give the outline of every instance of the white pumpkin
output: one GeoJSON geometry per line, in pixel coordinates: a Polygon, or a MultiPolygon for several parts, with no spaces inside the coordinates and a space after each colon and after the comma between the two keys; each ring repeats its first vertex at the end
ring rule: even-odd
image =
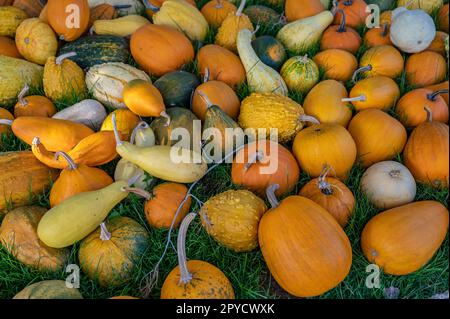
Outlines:
{"type": "Polygon", "coordinates": [[[429,14],[432,14],[434,10],[438,9],[443,6],[443,0],[398,0],[397,5],[399,7],[405,7],[408,9],[421,9],[429,14]]]}
{"type": "Polygon", "coordinates": [[[118,11],[119,16],[125,16],[130,15],[141,14],[145,9],[144,5],[143,5],[142,1],[138,0],[88,0],[88,3],[91,9],[92,8],[102,4],[108,4],[112,6],[123,6],[118,11]],[[125,7],[125,6],[129,6],[130,7],[125,7]]]}
{"type": "Polygon", "coordinates": [[[392,23],[390,29],[390,37],[393,44],[405,53],[416,53],[427,49],[436,36],[436,28],[432,17],[422,10],[418,9],[414,10],[409,10],[404,7],[399,7],[392,12],[392,23]]]}
{"type": "Polygon", "coordinates": [[[391,161],[383,161],[375,164],[368,168],[361,179],[361,189],[372,204],[378,208],[383,209],[388,209],[404,205],[413,201],[416,195],[416,183],[410,171],[403,165],[397,162],[391,161]]]}
{"type": "Polygon", "coordinates": [[[93,66],[86,74],[86,84],[88,89],[98,101],[113,108],[127,108],[123,102],[122,93],[125,85],[131,80],[140,79],[151,82],[150,77],[144,72],[132,66],[118,62],[112,62],[93,66]]]}

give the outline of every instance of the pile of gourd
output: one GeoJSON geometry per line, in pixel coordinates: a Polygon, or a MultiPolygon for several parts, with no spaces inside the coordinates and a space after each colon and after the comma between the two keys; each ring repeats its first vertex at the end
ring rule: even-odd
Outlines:
{"type": "MultiPolygon", "coordinates": [[[[390,0],[339,0],[269,0],[249,6],[245,1],[141,0],[0,0],[0,146],[13,135],[28,145],[32,150],[0,153],[0,211],[5,214],[0,229],[0,241],[20,262],[43,271],[61,269],[67,262],[71,246],[79,242],[78,260],[83,273],[103,286],[118,286],[130,280],[137,260],[151,248],[146,229],[132,218],[120,217],[106,221],[111,210],[132,192],[146,199],[143,213],[152,228],[178,229],[179,264],[163,282],[161,298],[234,298],[233,288],[223,272],[208,262],[187,259],[184,246],[189,224],[198,215],[189,211],[197,199],[190,192],[214,167],[199,154],[198,145],[221,145],[224,156],[236,155],[231,169],[232,181],[241,189],[227,191],[209,199],[198,211],[203,227],[218,243],[237,253],[260,249],[269,270],[280,286],[292,295],[302,297],[318,296],[337,286],[347,276],[352,264],[352,247],[344,228],[353,216],[356,199],[345,183],[354,165],[366,169],[359,186],[370,202],[383,212],[370,219],[360,236],[361,247],[369,262],[379,265],[386,274],[403,275],[417,271],[431,259],[446,237],[449,220],[447,208],[435,201],[416,201],[416,181],[441,190],[449,187],[448,63],[448,5],[441,0],[394,1],[390,0]],[[260,142],[233,143],[231,155],[219,139],[204,141],[194,134],[195,120],[201,120],[203,131],[209,128],[278,129],[278,142],[259,134],[260,142]],[[378,28],[366,28],[367,4],[377,4],[381,10],[378,28]],[[30,205],[30,195],[38,195],[49,191],[50,209],[30,205]],[[169,138],[178,127],[191,133],[191,140],[181,146],[169,138]],[[201,159],[176,164],[170,157],[175,151],[185,159],[201,159]],[[114,176],[110,176],[99,166],[109,163],[116,165],[114,176]],[[301,171],[312,178],[306,185],[298,185],[301,171]],[[277,169],[265,175],[275,157],[277,169]],[[275,37],[258,33],[279,29],[275,37]],[[302,186],[298,195],[287,196],[298,186],[302,186]],[[285,17],[267,6],[284,9],[285,17]]],[[[43,281],[23,289],[15,298],[81,298],[81,294],[58,281],[43,281]]]]}

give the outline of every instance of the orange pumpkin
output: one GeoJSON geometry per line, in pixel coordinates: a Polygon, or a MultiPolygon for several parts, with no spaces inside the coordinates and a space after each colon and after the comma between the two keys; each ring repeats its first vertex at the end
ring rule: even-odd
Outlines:
{"type": "Polygon", "coordinates": [[[440,54],[445,57],[446,55],[445,44],[446,38],[447,40],[448,34],[446,33],[441,31],[437,31],[436,34],[435,38],[430,45],[426,50],[427,51],[432,51],[440,54]]]}
{"type": "Polygon", "coordinates": [[[285,14],[288,22],[290,22],[309,17],[316,15],[326,9],[320,0],[285,0],[285,14]]]}
{"type": "Polygon", "coordinates": [[[46,12],[48,22],[56,33],[59,35],[61,40],[69,41],[73,41],[79,38],[87,29],[89,25],[90,11],[89,5],[87,0],[48,0],[46,12]]]}
{"type": "Polygon", "coordinates": [[[364,77],[370,77],[378,75],[385,76],[395,79],[402,74],[404,67],[404,62],[402,54],[398,50],[392,46],[388,45],[382,45],[371,48],[364,53],[360,60],[359,69],[354,72],[353,79],[355,80],[357,75],[361,72],[364,77]]]}
{"type": "Polygon", "coordinates": [[[21,59],[22,57],[19,52],[17,48],[14,40],[8,37],[4,36],[0,36],[0,55],[8,56],[14,58],[21,59]]]}
{"type": "Polygon", "coordinates": [[[112,178],[101,169],[89,167],[85,165],[76,165],[68,155],[62,152],[56,154],[63,156],[69,164],[68,168],[63,170],[51,189],[49,198],[51,207],[54,207],[65,200],[73,196],[83,192],[93,191],[101,189],[113,183],[112,178]]]}
{"type": "Polygon", "coordinates": [[[224,82],[234,89],[239,85],[245,82],[246,77],[246,73],[242,63],[239,57],[229,50],[214,44],[209,44],[200,49],[197,56],[197,63],[201,76],[204,77],[206,70],[209,70],[210,80],[216,80],[224,82]]]}
{"type": "Polygon", "coordinates": [[[377,109],[368,109],[360,112],[351,120],[348,129],[356,144],[359,160],[363,167],[368,167],[375,163],[392,159],[396,156],[401,153],[406,143],[407,138],[407,134],[406,130],[402,124],[394,118],[382,111],[377,109]]]}
{"type": "Polygon", "coordinates": [[[114,131],[112,117],[114,114],[116,118],[116,122],[118,130],[123,136],[124,140],[129,140],[133,131],[140,122],[141,122],[139,117],[128,109],[117,109],[109,114],[102,124],[101,131],[114,131]]]}
{"type": "Polygon", "coordinates": [[[340,49],[345,50],[353,54],[356,54],[360,47],[362,42],[360,35],[352,28],[346,25],[346,16],[343,10],[338,10],[342,16],[342,20],[340,25],[335,25],[328,27],[325,31],[322,36],[321,43],[321,51],[329,49],[340,49]]]}
{"type": "Polygon", "coordinates": [[[307,198],[318,204],[330,213],[342,227],[345,227],[353,213],[355,205],[355,199],[353,194],[349,188],[343,183],[337,179],[326,176],[332,168],[330,167],[325,167],[323,174],[318,178],[312,180],[303,187],[299,193],[299,195],[307,198]]]}
{"type": "MultiPolygon", "coordinates": [[[[14,120],[14,117],[9,111],[5,109],[0,107],[0,120],[12,121],[14,120]]],[[[1,137],[2,135],[10,132],[10,127],[9,123],[6,123],[4,124],[0,122],[0,140],[1,142],[1,137]]]]}
{"type": "Polygon", "coordinates": [[[272,209],[265,213],[260,221],[258,235],[262,254],[271,273],[279,285],[292,295],[299,297],[311,297],[320,295],[337,286],[348,275],[352,262],[352,251],[349,239],[334,218],[323,208],[311,200],[300,196],[291,196],[278,203],[273,193],[276,185],[268,189],[268,194],[272,209]]]}
{"type": "Polygon", "coordinates": [[[449,117],[449,109],[444,99],[440,94],[443,93],[448,93],[448,89],[434,92],[428,89],[420,88],[421,89],[416,89],[405,94],[398,102],[396,108],[396,112],[405,127],[414,127],[427,121],[427,113],[424,108],[427,107],[432,111],[433,116],[433,120],[445,123],[448,123],[449,117]]]}
{"type": "Polygon", "coordinates": [[[293,190],[299,180],[300,170],[295,158],[285,147],[273,141],[267,140],[261,140],[247,145],[237,153],[232,165],[232,171],[231,173],[233,184],[240,185],[262,197],[264,197],[267,187],[273,184],[277,184],[281,187],[277,190],[277,195],[280,196],[293,190]]]}
{"type": "Polygon", "coordinates": [[[417,126],[413,131],[407,143],[403,154],[404,162],[407,167],[418,182],[427,184],[437,188],[448,188],[449,184],[449,126],[443,123],[432,120],[432,113],[428,108],[428,121],[417,126]]]}
{"type": "Polygon", "coordinates": [[[356,28],[365,25],[368,14],[366,11],[367,4],[362,0],[339,0],[338,3],[334,21],[334,24],[339,24],[342,18],[342,14],[339,8],[345,13],[348,27],[356,28]]]}
{"type": "Polygon", "coordinates": [[[351,79],[353,74],[358,67],[358,61],[354,55],[346,51],[338,49],[330,49],[319,52],[313,59],[317,65],[324,73],[324,77],[328,79],[332,79],[338,81],[346,82],[351,79]]]}
{"type": "Polygon", "coordinates": [[[14,6],[19,8],[25,11],[27,14],[29,18],[38,17],[44,6],[46,1],[38,0],[14,0],[13,5],[14,6]]]}
{"type": "Polygon", "coordinates": [[[137,63],[147,72],[155,76],[159,77],[167,73],[180,69],[181,67],[194,59],[194,49],[189,39],[181,32],[173,28],[166,26],[150,24],[146,24],[132,34],[130,45],[132,54],[137,63]]]}
{"type": "Polygon", "coordinates": [[[210,26],[213,28],[219,28],[226,17],[230,14],[234,14],[237,10],[236,6],[232,3],[227,0],[211,0],[202,7],[201,12],[210,26]]]}
{"type": "Polygon", "coordinates": [[[36,95],[24,97],[29,90],[29,86],[25,85],[24,89],[20,93],[18,97],[18,103],[14,107],[14,116],[17,118],[23,116],[52,117],[57,111],[55,106],[51,100],[44,96],[40,96],[36,95]]]}
{"type": "Polygon", "coordinates": [[[147,117],[152,117],[167,116],[163,98],[161,94],[156,87],[147,81],[139,79],[135,79],[126,84],[123,91],[123,99],[126,106],[134,113],[140,116],[147,117]]]}
{"type": "MultiPolygon", "coordinates": [[[[427,86],[426,88],[431,90],[434,91],[440,91],[442,92],[449,89],[449,81],[446,81],[438,84],[427,86]]],[[[449,93],[441,93],[440,96],[442,96],[444,99],[447,105],[449,105],[449,93]]]]}
{"type": "Polygon", "coordinates": [[[416,271],[429,262],[443,242],[447,234],[449,222],[449,212],[443,205],[435,201],[421,201],[390,209],[375,216],[365,226],[361,236],[361,247],[366,257],[370,263],[374,263],[381,267],[385,273],[393,275],[405,275],[416,271]]]}
{"type": "Polygon", "coordinates": [[[372,108],[380,109],[386,111],[395,105],[400,96],[400,88],[394,80],[385,76],[375,76],[373,77],[367,78],[357,82],[351,90],[349,99],[342,99],[346,102],[351,102],[357,111],[372,108]]]}
{"type": "Polygon", "coordinates": [[[113,6],[106,3],[104,3],[91,8],[90,13],[89,26],[92,26],[95,21],[100,20],[110,20],[114,19],[118,17],[118,10],[113,6]]]}
{"type": "Polygon", "coordinates": [[[295,138],[293,145],[293,152],[302,169],[312,177],[319,177],[322,173],[324,165],[332,166],[332,174],[338,178],[344,180],[346,179],[356,159],[357,151],[355,143],[348,131],[343,127],[337,124],[319,124],[307,128],[299,132],[295,138]]]}
{"type": "Polygon", "coordinates": [[[385,22],[381,28],[372,28],[367,31],[364,36],[364,44],[368,47],[370,48],[375,47],[381,45],[393,45],[390,39],[390,27],[389,23],[385,22]]]}
{"type": "Polygon", "coordinates": [[[352,111],[350,107],[341,100],[348,97],[347,90],[343,84],[334,80],[326,80],[320,82],[309,92],[304,101],[303,107],[306,114],[315,117],[321,124],[339,124],[346,128],[352,116],[352,111]]]}
{"type": "Polygon", "coordinates": [[[443,6],[442,6],[440,10],[439,9],[438,22],[439,30],[444,32],[449,33],[449,5],[448,3],[443,6]]]}
{"type": "Polygon", "coordinates": [[[410,85],[416,87],[422,87],[431,85],[439,83],[444,81],[447,69],[446,61],[443,56],[435,52],[429,51],[423,51],[425,52],[416,53],[410,56],[407,61],[405,68],[407,80],[410,85]]]}

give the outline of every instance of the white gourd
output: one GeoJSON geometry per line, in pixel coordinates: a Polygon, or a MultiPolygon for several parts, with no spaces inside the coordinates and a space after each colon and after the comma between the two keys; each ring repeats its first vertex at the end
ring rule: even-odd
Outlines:
{"type": "Polygon", "coordinates": [[[98,131],[103,123],[107,116],[106,110],[103,105],[99,102],[91,99],[87,99],[64,109],[54,115],[53,118],[58,119],[68,120],[86,125],[92,128],[93,130],[98,131]]]}

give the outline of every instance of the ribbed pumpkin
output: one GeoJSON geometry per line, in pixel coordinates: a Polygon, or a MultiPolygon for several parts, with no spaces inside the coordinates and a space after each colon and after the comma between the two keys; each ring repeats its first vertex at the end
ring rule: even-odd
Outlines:
{"type": "Polygon", "coordinates": [[[23,21],[17,29],[15,39],[17,48],[22,56],[29,61],[37,64],[44,65],[49,57],[55,56],[58,48],[57,38],[55,34],[49,25],[38,18],[32,18],[23,21]]]}
{"type": "Polygon", "coordinates": [[[103,223],[97,230],[92,233],[81,242],[78,255],[82,271],[92,280],[97,280],[102,286],[107,287],[116,286],[124,283],[130,280],[133,271],[137,264],[149,247],[149,237],[147,231],[139,223],[128,217],[117,217],[107,223],[103,223]]]}
{"type": "Polygon", "coordinates": [[[404,67],[404,62],[403,58],[401,54],[397,49],[392,46],[388,45],[382,45],[371,48],[364,53],[360,60],[359,65],[360,69],[355,72],[354,77],[355,78],[357,74],[362,72],[364,77],[370,77],[378,75],[382,76],[386,76],[392,78],[396,78],[402,74],[404,67]]]}
{"type": "Polygon", "coordinates": [[[254,129],[256,134],[259,129],[266,129],[266,137],[269,138],[271,133],[271,128],[278,128],[278,136],[280,143],[290,142],[295,136],[304,126],[304,122],[309,121],[317,122],[317,120],[305,115],[302,106],[287,97],[270,93],[262,94],[254,93],[242,101],[239,118],[239,124],[244,129],[254,129]]]}
{"type": "Polygon", "coordinates": [[[260,221],[258,235],[262,254],[271,273],[277,282],[285,290],[296,297],[311,297],[320,295],[337,286],[348,275],[352,261],[352,251],[349,239],[334,218],[322,207],[309,199],[299,196],[291,196],[278,203],[274,197],[270,195],[272,207],[263,217],[260,221]]]}
{"type": "Polygon", "coordinates": [[[339,180],[331,177],[325,176],[331,171],[332,167],[325,167],[323,173],[317,178],[313,179],[304,186],[299,193],[299,195],[307,198],[318,204],[330,213],[342,227],[346,226],[354,211],[355,203],[355,199],[353,194],[347,186],[339,180]]]}
{"type": "Polygon", "coordinates": [[[370,29],[365,33],[364,38],[364,44],[368,47],[370,48],[375,47],[381,45],[393,45],[391,40],[390,39],[390,27],[389,23],[385,22],[382,26],[380,30],[380,28],[374,28],[370,29]]]}
{"type": "Polygon", "coordinates": [[[345,86],[341,83],[334,80],[326,80],[320,82],[315,86],[312,89],[305,98],[303,106],[306,114],[315,117],[321,124],[339,124],[346,128],[352,117],[352,110],[342,99],[347,98],[348,94],[345,86]]]}
{"type": "Polygon", "coordinates": [[[192,95],[195,90],[200,84],[200,82],[196,75],[185,71],[174,71],[164,75],[154,82],[154,86],[159,90],[164,100],[166,107],[173,107],[175,106],[189,108],[191,103],[191,99],[192,95]]]}
{"type": "Polygon", "coordinates": [[[30,18],[37,17],[38,17],[43,8],[47,1],[41,0],[14,0],[13,2],[13,6],[17,7],[25,11],[30,18]]]}
{"type": "Polygon", "coordinates": [[[299,92],[304,94],[310,91],[313,86],[319,81],[319,69],[313,60],[309,59],[307,55],[301,57],[299,56],[293,57],[286,61],[281,69],[280,73],[287,86],[289,90],[299,92]]]}
{"type": "Polygon", "coordinates": [[[313,59],[319,68],[324,71],[324,77],[328,79],[345,82],[351,79],[353,74],[358,67],[358,62],[355,56],[348,52],[343,50],[335,49],[331,49],[319,52],[313,59]]]}
{"type": "Polygon", "coordinates": [[[258,225],[259,221],[267,209],[263,200],[247,190],[230,190],[210,198],[200,210],[200,214],[203,226],[212,237],[221,244],[231,250],[237,252],[244,252],[254,250],[258,245],[258,225]]]}
{"type": "Polygon", "coordinates": [[[296,21],[297,20],[308,17],[313,16],[325,10],[326,9],[320,0],[285,0],[285,14],[288,22],[296,21]]]}
{"type": "Polygon", "coordinates": [[[125,105],[123,101],[123,90],[126,84],[132,80],[139,79],[151,82],[150,77],[144,72],[127,64],[116,62],[111,62],[93,66],[90,68],[86,75],[86,84],[88,89],[98,101],[105,105],[115,108],[125,108],[125,105]]]}
{"type": "Polygon", "coordinates": [[[351,102],[356,110],[359,111],[372,108],[384,110],[386,111],[395,105],[400,96],[400,88],[394,80],[385,76],[376,76],[367,78],[357,82],[351,90],[348,99],[343,100],[347,102],[351,102]]]}
{"type": "Polygon", "coordinates": [[[449,222],[449,211],[441,204],[434,201],[421,201],[388,210],[375,216],[366,225],[361,236],[361,246],[364,253],[369,262],[374,263],[381,267],[385,273],[393,275],[404,275],[412,273],[421,268],[430,261],[445,239],[448,230],[449,222]]]}
{"type": "Polygon", "coordinates": [[[161,299],[234,299],[235,297],[233,288],[229,280],[221,270],[209,263],[198,260],[191,260],[187,261],[186,252],[186,235],[189,225],[197,215],[192,212],[184,219],[179,231],[177,243],[178,261],[179,265],[172,270],[166,278],[161,289],[161,299]]]}
{"type": "Polygon", "coordinates": [[[147,24],[134,32],[131,38],[130,45],[132,54],[137,63],[147,72],[155,76],[161,76],[169,72],[177,70],[187,63],[194,59],[194,50],[192,45],[188,38],[181,32],[171,27],[151,24],[147,24]]]}
{"type": "Polygon", "coordinates": [[[89,5],[87,0],[48,0],[47,5],[47,18],[49,23],[53,29],[60,37],[60,39],[70,42],[75,40],[81,36],[87,29],[89,25],[90,11],[89,5]]]}
{"type": "Polygon", "coordinates": [[[244,187],[264,198],[267,187],[273,184],[280,185],[276,193],[278,197],[293,190],[299,178],[300,170],[294,156],[283,146],[273,141],[261,140],[247,145],[237,153],[232,165],[232,169],[231,174],[233,183],[244,187]]]}
{"type": "Polygon", "coordinates": [[[37,226],[40,220],[47,210],[45,208],[37,206],[30,206],[17,208],[8,213],[4,218],[1,224],[0,231],[0,241],[7,251],[24,264],[42,271],[54,271],[61,270],[68,260],[69,251],[66,249],[56,249],[45,246],[39,239],[37,235],[37,226]]]}
{"type": "Polygon", "coordinates": [[[12,299],[84,299],[78,289],[70,288],[67,287],[66,281],[60,280],[47,280],[45,281],[41,281],[30,285],[26,287],[15,295],[12,299]]]}
{"type": "Polygon", "coordinates": [[[17,48],[14,40],[8,37],[4,36],[0,36],[0,55],[8,56],[14,58],[18,58],[18,59],[22,58],[17,48]]]}
{"type": "Polygon", "coordinates": [[[69,54],[62,55],[57,58],[53,57],[48,58],[44,68],[44,75],[43,79],[45,95],[53,101],[58,101],[73,100],[74,98],[83,99],[87,97],[87,90],[85,80],[85,75],[82,69],[74,62],[68,59],[72,53],[67,53],[69,54]]]}
{"type": "Polygon", "coordinates": [[[448,89],[441,91],[433,91],[428,89],[420,88],[411,91],[405,94],[398,102],[396,108],[396,112],[398,115],[400,120],[405,127],[414,127],[427,121],[427,114],[425,107],[429,108],[433,115],[433,120],[445,123],[448,123],[449,117],[449,109],[444,99],[440,94],[446,92],[448,93],[448,89]]]}
{"type": "Polygon", "coordinates": [[[331,166],[331,175],[343,180],[347,179],[350,171],[356,159],[357,151],[355,143],[348,131],[342,126],[335,124],[319,124],[307,128],[299,132],[295,138],[293,145],[293,152],[302,169],[312,177],[319,177],[322,173],[325,166],[331,166]]]}
{"type": "Polygon", "coordinates": [[[28,16],[25,11],[19,8],[11,6],[0,6],[0,21],[3,21],[0,25],[0,36],[14,37],[17,29],[21,22],[28,18],[28,16]]]}
{"type": "Polygon", "coordinates": [[[320,45],[321,51],[329,49],[340,49],[345,50],[353,54],[356,54],[360,47],[362,42],[361,38],[357,31],[350,27],[346,25],[346,16],[343,10],[338,10],[342,16],[342,20],[340,25],[334,25],[327,28],[323,34],[320,45]]]}
{"type": "Polygon", "coordinates": [[[204,71],[209,70],[210,80],[216,80],[224,82],[234,89],[245,81],[246,77],[246,73],[241,61],[237,55],[230,51],[218,45],[210,44],[200,49],[197,55],[197,63],[199,71],[202,77],[206,76],[204,71]]]}
{"type": "Polygon", "coordinates": [[[211,0],[202,7],[201,12],[209,24],[213,28],[219,28],[226,17],[230,14],[234,14],[237,10],[236,6],[227,0],[211,0]]]}
{"type": "MultiPolygon", "coordinates": [[[[339,0],[338,3],[337,9],[341,9],[345,12],[348,27],[356,28],[365,25],[366,19],[369,13],[366,10],[367,4],[362,0],[339,0]]],[[[335,15],[334,24],[339,24],[342,18],[342,15],[339,10],[337,10],[335,15]]]]}
{"type": "Polygon", "coordinates": [[[414,177],[418,182],[427,184],[437,188],[448,188],[449,184],[449,129],[448,125],[432,120],[432,114],[429,110],[428,121],[419,125],[413,131],[405,147],[403,155],[404,162],[414,177]]]}
{"type": "Polygon", "coordinates": [[[14,107],[14,116],[17,118],[23,116],[32,116],[47,117],[51,117],[57,112],[55,105],[48,98],[44,96],[34,95],[25,97],[29,89],[28,85],[25,85],[24,89],[20,93],[18,97],[18,103],[14,107]]]}
{"type": "Polygon", "coordinates": [[[113,131],[112,115],[115,115],[117,127],[119,132],[123,135],[125,140],[129,140],[133,131],[140,121],[139,117],[127,109],[117,109],[108,115],[104,121],[101,127],[100,131],[113,131]]]}
{"type": "Polygon", "coordinates": [[[360,112],[351,120],[348,129],[356,144],[358,153],[358,158],[363,167],[367,167],[375,163],[392,159],[396,156],[401,153],[406,143],[407,138],[407,134],[406,130],[402,124],[394,118],[382,111],[377,109],[368,109],[360,112]]]}
{"type": "Polygon", "coordinates": [[[431,85],[439,83],[444,81],[447,69],[446,61],[441,55],[435,52],[427,51],[424,52],[416,53],[410,56],[407,61],[405,68],[407,80],[410,85],[416,87],[422,87],[431,85]]]}

